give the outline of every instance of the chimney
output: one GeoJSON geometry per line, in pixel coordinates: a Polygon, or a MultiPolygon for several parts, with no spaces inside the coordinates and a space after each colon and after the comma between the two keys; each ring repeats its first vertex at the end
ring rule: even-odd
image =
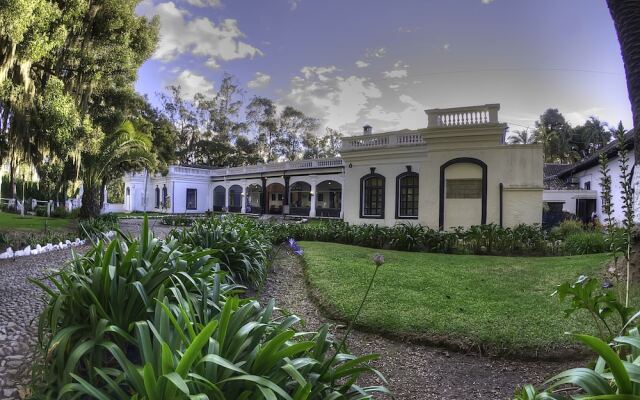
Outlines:
{"type": "Polygon", "coordinates": [[[364,125],[366,126],[363,126],[363,133],[364,135],[368,135],[372,134],[372,126],[368,125],[364,125]]]}

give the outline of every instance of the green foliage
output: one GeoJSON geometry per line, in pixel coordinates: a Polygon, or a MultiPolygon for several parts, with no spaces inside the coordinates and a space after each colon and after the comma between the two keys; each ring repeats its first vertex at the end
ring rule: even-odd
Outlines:
{"type": "Polygon", "coordinates": [[[570,235],[580,233],[584,231],[584,224],[580,221],[576,219],[565,219],[557,226],[551,229],[550,233],[552,238],[562,240],[566,239],[570,235]]]}
{"type": "Polygon", "coordinates": [[[190,226],[194,222],[194,218],[184,215],[168,215],[162,217],[161,222],[162,224],[172,226],[190,226]]]}
{"type": "Polygon", "coordinates": [[[608,248],[606,239],[603,233],[599,231],[583,231],[568,235],[565,240],[565,249],[568,254],[589,254],[606,252],[608,248]]]}
{"type": "MultiPolygon", "coordinates": [[[[362,374],[378,373],[368,364],[378,356],[368,355],[357,357],[340,351],[325,325],[317,332],[297,332],[295,326],[301,321],[294,315],[279,317],[274,315],[275,305],[272,300],[264,308],[256,300],[238,298],[239,287],[229,282],[227,274],[220,270],[222,252],[215,249],[198,250],[174,237],[164,241],[153,238],[146,219],[139,239],[120,237],[110,243],[98,242],[86,256],[76,256],[67,267],[50,275],[42,282],[35,282],[47,294],[47,304],[39,322],[39,336],[46,364],[36,377],[35,398],[162,399],[216,398],[251,399],[257,398],[312,399],[340,398],[351,399],[368,398],[375,393],[388,393],[384,387],[360,387],[357,383],[362,374]]],[[[199,224],[200,234],[227,224],[238,226],[239,221],[199,224]]],[[[239,235],[237,244],[242,245],[241,241],[256,239],[239,235]]]]}
{"type": "Polygon", "coordinates": [[[172,231],[170,236],[193,248],[215,250],[214,254],[218,259],[222,270],[228,272],[230,279],[235,282],[255,287],[259,287],[266,277],[266,272],[271,245],[266,236],[258,230],[254,229],[254,224],[252,220],[240,217],[234,218],[225,216],[194,221],[189,229],[177,230],[172,231]]]}
{"type": "Polygon", "coordinates": [[[401,224],[391,227],[383,227],[376,225],[352,225],[339,221],[301,224],[274,224],[255,222],[257,229],[262,229],[270,238],[274,244],[281,243],[290,238],[297,240],[319,241],[349,244],[367,247],[411,251],[420,251],[444,253],[497,255],[546,255],[581,254],[605,251],[604,237],[600,231],[589,232],[582,241],[575,237],[570,246],[561,241],[553,240],[537,225],[528,225],[522,224],[514,227],[502,228],[495,224],[473,226],[468,229],[459,228],[452,231],[441,231],[414,224],[401,224]]]}
{"type": "Polygon", "coordinates": [[[97,238],[110,231],[116,231],[119,227],[117,215],[112,214],[104,214],[97,217],[81,220],[78,225],[78,232],[80,237],[87,238],[97,238]]]}
{"type": "Polygon", "coordinates": [[[628,334],[616,337],[611,344],[589,335],[574,334],[573,337],[597,354],[598,358],[593,367],[569,369],[556,375],[545,382],[543,391],[539,391],[531,385],[527,385],[523,388],[516,391],[515,400],[566,400],[579,398],[584,399],[610,399],[614,400],[637,399],[640,392],[640,383],[637,378],[639,370],[638,361],[640,354],[640,335],[637,328],[632,328],[628,334]],[[568,385],[579,388],[580,395],[566,395],[568,385]]]}
{"type": "Polygon", "coordinates": [[[626,326],[634,311],[633,308],[626,307],[618,301],[611,288],[603,288],[598,280],[594,278],[581,275],[575,283],[566,282],[559,285],[555,293],[561,302],[568,298],[570,299],[570,306],[565,311],[565,315],[568,316],[579,310],[586,310],[591,316],[598,329],[601,340],[610,341],[620,329],[626,326]]]}

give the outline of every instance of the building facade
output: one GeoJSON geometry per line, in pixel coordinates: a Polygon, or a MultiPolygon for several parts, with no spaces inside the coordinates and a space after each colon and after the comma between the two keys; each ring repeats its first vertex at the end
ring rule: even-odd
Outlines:
{"type": "Polygon", "coordinates": [[[406,221],[441,229],[489,223],[512,226],[522,223],[540,223],[543,188],[543,154],[541,145],[507,145],[504,141],[506,126],[498,120],[499,104],[488,104],[481,106],[426,110],[428,122],[426,128],[373,134],[372,128],[366,125],[362,135],[344,138],[340,158],[295,161],[260,165],[214,169],[171,166],[167,175],[132,174],[125,176],[125,203],[123,207],[126,211],[155,211],[173,213],[198,213],[224,210],[238,213],[287,215],[316,218],[341,218],[352,224],[368,223],[390,226],[406,221]]]}

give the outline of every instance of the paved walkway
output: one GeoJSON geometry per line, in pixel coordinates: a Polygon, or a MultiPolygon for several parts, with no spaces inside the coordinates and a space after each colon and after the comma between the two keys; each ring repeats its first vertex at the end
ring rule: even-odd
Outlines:
{"type": "MultiPolygon", "coordinates": [[[[31,376],[31,367],[37,340],[37,328],[38,318],[43,307],[43,294],[41,290],[27,280],[31,278],[41,278],[46,275],[48,268],[58,268],[71,258],[71,250],[61,250],[38,255],[17,258],[13,260],[0,260],[0,399],[19,399],[24,398],[29,394],[27,389],[31,376]]],[[[82,251],[84,248],[76,248],[75,251],[82,251]]]]}

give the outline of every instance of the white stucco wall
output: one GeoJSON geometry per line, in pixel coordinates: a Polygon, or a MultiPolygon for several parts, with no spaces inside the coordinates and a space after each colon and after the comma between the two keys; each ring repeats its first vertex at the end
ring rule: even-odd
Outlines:
{"type": "MultiPolygon", "coordinates": [[[[624,219],[623,208],[623,204],[621,192],[620,173],[620,167],[619,160],[617,157],[609,161],[608,165],[612,179],[611,192],[612,190],[613,215],[616,221],[620,222],[624,219]]],[[[601,177],[599,164],[579,172],[574,175],[579,181],[580,188],[584,188],[586,182],[591,182],[591,189],[597,191],[596,202],[596,207],[598,218],[602,222],[604,219],[602,213],[601,183],[600,181],[601,177]]],[[[633,151],[629,151],[629,164],[630,168],[634,165],[635,159],[633,151]]],[[[573,212],[575,212],[575,203],[573,206],[573,212]]],[[[640,173],[637,169],[634,173],[640,173]]]]}

